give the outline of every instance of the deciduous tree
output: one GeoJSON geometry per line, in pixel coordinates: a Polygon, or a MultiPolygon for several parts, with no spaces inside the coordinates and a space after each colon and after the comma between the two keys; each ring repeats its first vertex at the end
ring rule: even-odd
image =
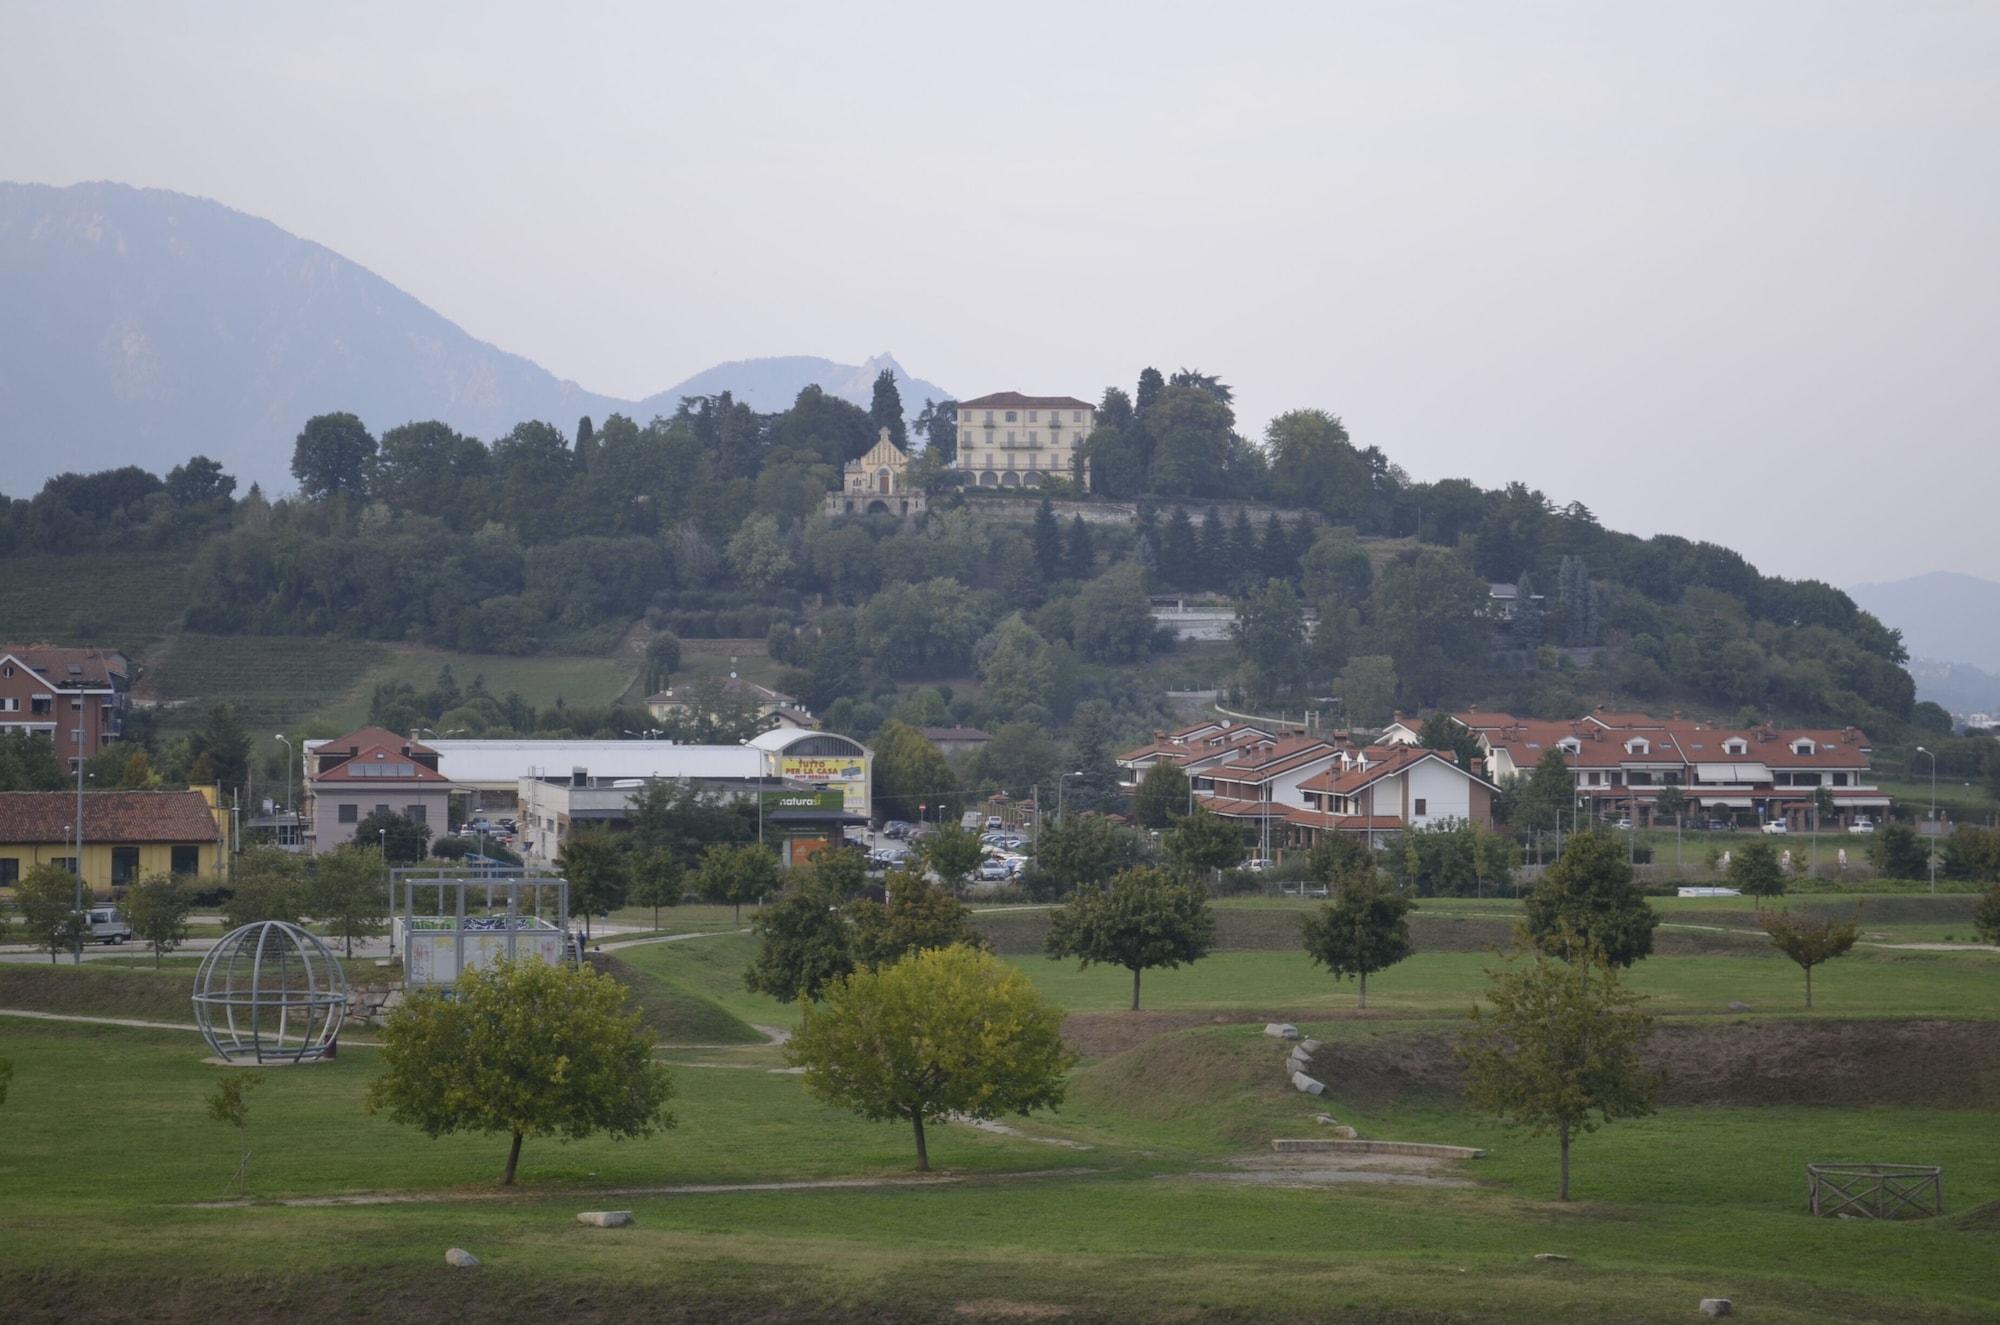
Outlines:
{"type": "Polygon", "coordinates": [[[1246,847],[1245,832],[1241,826],[1220,818],[1197,805],[1192,813],[1184,815],[1162,838],[1161,849],[1185,879],[1200,879],[1217,871],[1234,867],[1242,861],[1246,847]]]}
{"type": "Polygon", "coordinates": [[[377,450],[377,442],[357,417],[349,413],[334,413],[312,417],[297,437],[290,471],[300,484],[301,494],[311,500],[324,500],[341,495],[366,497],[368,475],[377,450]]]}
{"type": "Polygon", "coordinates": [[[679,862],[670,851],[662,847],[638,852],[630,862],[630,882],[627,896],[631,904],[653,908],[653,929],[660,929],[659,909],[677,905],[682,898],[684,885],[684,872],[679,862]]]}
{"type": "Polygon", "coordinates": [[[1359,1007],[1366,1009],[1367,976],[1403,960],[1413,952],[1406,915],[1417,906],[1414,901],[1366,875],[1343,882],[1335,899],[1302,919],[1304,949],[1314,962],[1325,967],[1335,980],[1358,976],[1359,1007]]]}
{"type": "Polygon", "coordinates": [[[1526,899],[1525,925],[1535,944],[1553,956],[1585,960],[1584,954],[1595,954],[1616,967],[1627,967],[1651,953],[1658,917],[1635,884],[1624,844],[1603,833],[1585,832],[1572,835],[1559,859],[1548,867],[1526,899]]]}
{"type": "Polygon", "coordinates": [[[751,929],[759,946],[744,974],[746,988],[764,993],[787,1003],[820,1000],[827,986],[853,970],[850,927],[841,910],[841,896],[810,877],[789,890],[753,918],[751,929]]]}
{"type": "Polygon", "coordinates": [[[1153,829],[1164,829],[1189,812],[1191,801],[1189,780],[1179,765],[1170,759],[1161,758],[1141,777],[1132,799],[1134,817],[1142,826],[1153,829]]]}
{"type": "Polygon", "coordinates": [[[849,904],[848,913],[852,927],[852,949],[856,966],[874,967],[888,965],[913,952],[959,945],[984,950],[989,943],[973,922],[971,911],[943,888],[935,886],[915,870],[895,870],[885,878],[885,902],[863,899],[849,904]]]}
{"type": "Polygon", "coordinates": [[[758,843],[710,846],[704,853],[694,879],[695,890],[708,901],[733,905],[736,921],[740,923],[742,905],[776,892],[779,885],[779,864],[775,853],[758,843]]]}
{"type": "Polygon", "coordinates": [[[186,941],[193,904],[192,892],[176,877],[168,874],[152,874],[127,891],[121,903],[121,911],[136,936],[154,952],[157,970],[164,954],[172,951],[186,941]]]}
{"type": "Polygon", "coordinates": [[[1812,971],[1815,966],[1847,954],[1857,941],[1860,907],[1857,903],[1853,916],[1844,922],[1815,916],[1803,911],[1775,910],[1762,915],[1760,922],[1774,946],[1801,967],[1805,975],[1805,1005],[1809,1009],[1813,1008],[1812,971]]]}
{"type": "Polygon", "coordinates": [[[308,897],[302,859],[273,845],[255,845],[237,854],[230,866],[230,895],[223,905],[224,920],[231,928],[261,920],[281,920],[295,923],[306,913],[308,897]]]}
{"type": "Polygon", "coordinates": [[[1760,907],[1763,898],[1781,896],[1785,890],[1785,880],[1775,846],[1765,841],[1752,841],[1733,852],[1727,872],[1730,885],[1749,895],[1758,898],[1760,907]]]}
{"type": "Polygon", "coordinates": [[[462,1131],[506,1134],[511,1143],[501,1184],[513,1183],[524,1138],[557,1134],[573,1141],[603,1131],[615,1137],[642,1137],[675,1122],[664,1108],[674,1092],[667,1069],[652,1060],[654,1037],[642,1027],[640,1013],[628,1009],[624,986],[588,966],[549,965],[538,959],[498,962],[463,972],[449,996],[433,986],[412,994],[391,1013],[381,1032],[381,1073],[370,1084],[366,1107],[435,1137],[462,1131]]]}
{"type": "Polygon", "coordinates": [[[205,1099],[206,1114],[211,1120],[235,1128],[238,1140],[240,1162],[231,1181],[237,1196],[243,1195],[251,1153],[247,1138],[250,1093],[263,1081],[262,1073],[233,1071],[218,1080],[214,1089],[205,1099]]]}
{"type": "Polygon", "coordinates": [[[919,856],[937,875],[946,888],[955,892],[962,887],[985,858],[984,845],[978,835],[949,822],[921,842],[918,849],[919,856]]]}
{"type": "MultiPolygon", "coordinates": [[[[27,935],[36,947],[46,949],[53,965],[59,954],[75,947],[86,925],[85,913],[77,911],[75,900],[77,880],[73,873],[56,865],[42,864],[31,868],[15,884],[15,903],[27,935]]],[[[86,889],[85,905],[91,900],[86,889]]]]}
{"type": "Polygon", "coordinates": [[[389,871],[382,853],[370,844],[350,843],[314,858],[306,908],[331,935],[345,941],[345,955],[352,957],[354,939],[369,937],[383,932],[389,905],[387,894],[389,871]]]}
{"type": "Polygon", "coordinates": [[[1045,947],[1051,958],[1076,957],[1084,969],[1095,963],[1121,966],[1133,974],[1132,1010],[1139,1010],[1143,970],[1192,963],[1206,955],[1213,941],[1214,923],[1201,885],[1178,882],[1160,870],[1142,867],[1125,870],[1102,888],[1081,887],[1069,903],[1053,912],[1045,947]]]}
{"type": "Polygon", "coordinates": [[[1983,941],[1990,944],[2000,944],[2000,885],[1985,891],[1977,905],[1974,915],[1975,930],[1983,941]]]}
{"type": "MultiPolygon", "coordinates": [[[[1466,1093],[1475,1107],[1506,1122],[1527,1127],[1535,1135],[1557,1134],[1560,1148],[1559,1200],[1570,1197],[1570,1154],[1573,1140],[1604,1122],[1650,1114],[1661,1079],[1641,1066],[1640,1051],[1650,1033],[1651,1019],[1638,1010],[1639,998],[1625,992],[1612,965],[1599,954],[1585,950],[1566,963],[1540,952],[1514,967],[1491,972],[1486,1006],[1472,1008],[1472,1029],[1459,1041],[1458,1052],[1466,1067],[1466,1093]]],[[[1572,944],[1582,944],[1582,936],[1571,933],[1572,944]]]]}
{"type": "Polygon", "coordinates": [[[605,916],[624,904],[628,885],[627,861],[617,842],[608,831],[595,828],[582,828],[574,831],[562,844],[557,864],[569,886],[569,907],[571,914],[583,916],[588,942],[591,918],[605,916]]]}
{"type": "Polygon", "coordinates": [[[929,1170],[925,1125],[956,1117],[981,1120],[1057,1106],[1063,1098],[1065,1073],[1075,1060],[1060,1038],[1062,1011],[1042,997],[1020,971],[974,949],[956,946],[919,952],[885,967],[860,970],[829,988],[825,1006],[805,1008],[801,1025],[784,1047],[788,1063],[804,1069],[806,1090],[817,1098],[876,1120],[906,1120],[913,1127],[919,1172],[929,1170]]]}

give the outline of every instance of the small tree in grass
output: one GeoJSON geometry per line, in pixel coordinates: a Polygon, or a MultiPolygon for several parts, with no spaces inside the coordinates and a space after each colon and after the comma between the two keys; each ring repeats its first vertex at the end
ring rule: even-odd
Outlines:
{"type": "Polygon", "coordinates": [[[674,1091],[666,1069],[651,1060],[654,1041],[617,981],[586,966],[552,965],[534,959],[499,962],[463,973],[450,997],[431,987],[410,996],[391,1013],[382,1030],[381,1073],[371,1083],[365,1107],[436,1136],[462,1131],[508,1134],[511,1141],[501,1184],[512,1185],[525,1137],[551,1135],[578,1140],[601,1130],[616,1137],[642,1137],[675,1122],[664,1110],[674,1091]]]}
{"type": "Polygon", "coordinates": [[[1600,953],[1584,951],[1581,937],[1570,933],[1568,962],[1540,952],[1510,968],[1490,972],[1487,1007],[1472,1008],[1472,1028],[1456,1047],[1466,1068],[1466,1093],[1475,1107],[1506,1122],[1528,1127],[1533,1135],[1557,1134],[1560,1148],[1559,1199],[1569,1200],[1572,1140],[1605,1122],[1652,1113],[1661,1077],[1642,1068],[1639,1053],[1651,1030],[1651,1019],[1637,1009],[1641,997],[1625,993],[1613,965],[1600,953]]]}
{"type": "Polygon", "coordinates": [[[350,843],[315,858],[307,891],[307,905],[315,919],[323,924],[330,935],[345,941],[345,956],[353,957],[353,939],[381,934],[385,928],[389,903],[387,893],[389,878],[388,865],[379,849],[359,843],[350,843]]]}
{"type": "Polygon", "coordinates": [[[1557,860],[1549,866],[1526,899],[1525,920],[1529,936],[1543,951],[1561,957],[1573,950],[1595,952],[1615,966],[1627,967],[1652,952],[1654,930],[1660,920],[1634,882],[1625,844],[1602,832],[1573,833],[1557,860]]]}
{"type": "Polygon", "coordinates": [[[627,860],[609,831],[601,829],[585,829],[574,832],[563,844],[559,854],[558,865],[569,885],[570,911],[584,917],[586,937],[589,941],[591,916],[605,916],[624,904],[628,885],[627,860]]]}
{"type": "Polygon", "coordinates": [[[243,1195],[251,1153],[247,1138],[250,1093],[262,1083],[262,1073],[232,1071],[217,1081],[215,1090],[206,1098],[206,1112],[211,1120],[234,1127],[237,1134],[240,1154],[238,1167],[233,1178],[233,1187],[238,1196],[243,1195]]]}
{"type": "Polygon", "coordinates": [[[1075,1060],[1060,1040],[1062,1010],[1042,997],[1019,970],[963,945],[918,952],[883,968],[859,970],[828,988],[825,1006],[805,1008],[801,1025],[784,1048],[788,1063],[804,1068],[806,1089],[821,1101],[846,1107],[872,1120],[907,1120],[913,1128],[919,1172],[929,1170],[925,1125],[958,1116],[979,1120],[1057,1106],[1063,1098],[1065,1073],[1075,1060]]]}
{"type": "MultiPolygon", "coordinates": [[[[77,876],[54,864],[40,864],[28,870],[15,884],[15,902],[27,934],[36,947],[47,950],[53,965],[60,953],[70,951],[79,941],[86,923],[85,914],[76,909],[77,876]]],[[[91,899],[86,888],[84,901],[87,908],[91,899]]]]}
{"type": "Polygon", "coordinates": [[[632,904],[651,907],[653,914],[653,929],[660,929],[660,908],[676,906],[680,901],[684,890],[684,874],[682,868],[671,852],[664,849],[655,849],[641,853],[630,863],[628,899],[632,904]]]}
{"type": "Polygon", "coordinates": [[[1845,955],[1851,950],[1858,938],[1858,923],[1861,907],[1857,905],[1853,917],[1844,922],[1814,917],[1807,913],[1774,910],[1761,916],[1761,923],[1774,946],[1801,967],[1805,974],[1805,1005],[1809,1009],[1813,1008],[1812,971],[1814,966],[1845,955]]]}
{"type": "Polygon", "coordinates": [[[776,855],[760,843],[712,845],[704,852],[694,879],[696,890],[709,901],[733,905],[736,921],[740,923],[742,906],[777,890],[779,882],[779,865],[776,855]]]}
{"type": "Polygon", "coordinates": [[[136,936],[154,952],[157,970],[164,954],[172,951],[187,939],[194,897],[180,879],[168,874],[154,874],[147,877],[127,891],[120,908],[136,936]]]}
{"type": "Polygon", "coordinates": [[[2000,944],[2000,885],[1987,890],[1977,905],[1974,915],[1975,930],[1980,938],[1991,944],[2000,944]]]}
{"type": "Polygon", "coordinates": [[[229,886],[232,891],[223,908],[225,923],[232,928],[264,919],[297,922],[306,909],[307,893],[303,858],[269,844],[248,847],[231,861],[229,886]]]}
{"type": "Polygon", "coordinates": [[[848,922],[840,912],[840,895],[809,877],[754,917],[751,928],[759,941],[758,951],[743,974],[746,987],[789,1003],[802,999],[818,1001],[828,985],[850,973],[854,966],[848,922]]]}
{"type": "Polygon", "coordinates": [[[1133,974],[1132,1010],[1139,1010],[1142,971],[1154,967],[1171,968],[1203,958],[1212,946],[1214,925],[1204,890],[1197,884],[1181,884],[1157,868],[1142,867],[1124,870],[1103,889],[1081,888],[1070,903],[1053,912],[1045,949],[1050,958],[1077,957],[1084,969],[1094,963],[1123,966],[1133,974]]]}
{"type": "Polygon", "coordinates": [[[1336,980],[1357,975],[1359,982],[1359,1007],[1365,1008],[1368,975],[1398,963],[1412,953],[1407,916],[1416,904],[1372,877],[1362,876],[1342,884],[1337,899],[1303,918],[1302,928],[1305,950],[1315,963],[1324,966],[1336,980]]]}
{"type": "Polygon", "coordinates": [[[945,887],[955,892],[961,888],[983,861],[985,854],[984,845],[976,834],[954,825],[946,825],[922,841],[919,847],[919,856],[938,876],[945,887]]]}
{"type": "Polygon", "coordinates": [[[1759,908],[1764,898],[1782,896],[1785,890],[1785,879],[1777,851],[1769,842],[1759,840],[1748,843],[1733,854],[1728,867],[1727,876],[1731,886],[1758,899],[1759,908]]]}
{"type": "Polygon", "coordinates": [[[862,899],[851,903],[846,910],[851,922],[852,955],[857,966],[876,967],[890,965],[913,952],[957,946],[985,950],[989,943],[972,921],[972,912],[954,896],[913,870],[896,870],[885,877],[885,902],[862,899]]]}

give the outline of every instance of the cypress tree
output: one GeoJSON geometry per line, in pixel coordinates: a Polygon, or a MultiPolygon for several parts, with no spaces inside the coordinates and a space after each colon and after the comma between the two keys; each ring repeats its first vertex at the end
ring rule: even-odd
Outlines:
{"type": "Polygon", "coordinates": [[[1082,582],[1093,577],[1095,566],[1095,554],[1089,529],[1079,513],[1072,517],[1066,552],[1067,577],[1082,582]]]}
{"type": "Polygon", "coordinates": [[[1167,525],[1161,540],[1158,568],[1162,581],[1177,588],[1186,589],[1197,587],[1199,575],[1199,550],[1195,528],[1185,508],[1177,507],[1167,525]]]}
{"type": "Polygon", "coordinates": [[[1206,512],[1201,526],[1197,577],[1202,586],[1208,588],[1227,588],[1229,583],[1227,571],[1231,558],[1228,533],[1216,508],[1212,506],[1206,512]]]}
{"type": "Polygon", "coordinates": [[[1045,586],[1053,583],[1062,577],[1064,566],[1064,550],[1061,530],[1053,511],[1050,500],[1044,497],[1034,518],[1031,534],[1032,547],[1039,580],[1045,586]]]}
{"type": "Polygon", "coordinates": [[[908,442],[904,410],[892,371],[884,368],[874,382],[870,412],[871,424],[874,429],[888,428],[891,440],[899,447],[907,450],[908,442]]]}

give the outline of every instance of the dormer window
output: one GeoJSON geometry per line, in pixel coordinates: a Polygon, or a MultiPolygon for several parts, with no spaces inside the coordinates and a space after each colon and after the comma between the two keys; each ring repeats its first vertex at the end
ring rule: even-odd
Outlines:
{"type": "Polygon", "coordinates": [[[1628,754],[1636,754],[1643,755],[1650,754],[1650,742],[1643,738],[1634,738],[1626,742],[1625,749],[1628,754]]]}
{"type": "Polygon", "coordinates": [[[1747,755],[1748,747],[1747,741],[1741,738],[1732,738],[1723,742],[1723,749],[1726,754],[1735,755],[1747,755]]]}
{"type": "Polygon", "coordinates": [[[1791,748],[1793,755],[1809,756],[1815,753],[1816,747],[1812,739],[1800,738],[1793,742],[1791,748]]]}
{"type": "Polygon", "coordinates": [[[1568,754],[1581,754],[1581,743],[1579,738],[1573,736],[1562,739],[1559,743],[1559,748],[1568,754]]]}

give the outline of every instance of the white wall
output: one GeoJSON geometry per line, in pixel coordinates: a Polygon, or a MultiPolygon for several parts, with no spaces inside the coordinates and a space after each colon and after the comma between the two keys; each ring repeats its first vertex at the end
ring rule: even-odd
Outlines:
{"type": "Polygon", "coordinates": [[[1436,761],[1426,761],[1409,769],[1402,775],[1408,782],[1410,821],[1413,827],[1424,827],[1445,819],[1471,820],[1470,781],[1459,772],[1436,761]],[[1420,798],[1426,802],[1424,816],[1415,815],[1415,803],[1420,798]]]}

